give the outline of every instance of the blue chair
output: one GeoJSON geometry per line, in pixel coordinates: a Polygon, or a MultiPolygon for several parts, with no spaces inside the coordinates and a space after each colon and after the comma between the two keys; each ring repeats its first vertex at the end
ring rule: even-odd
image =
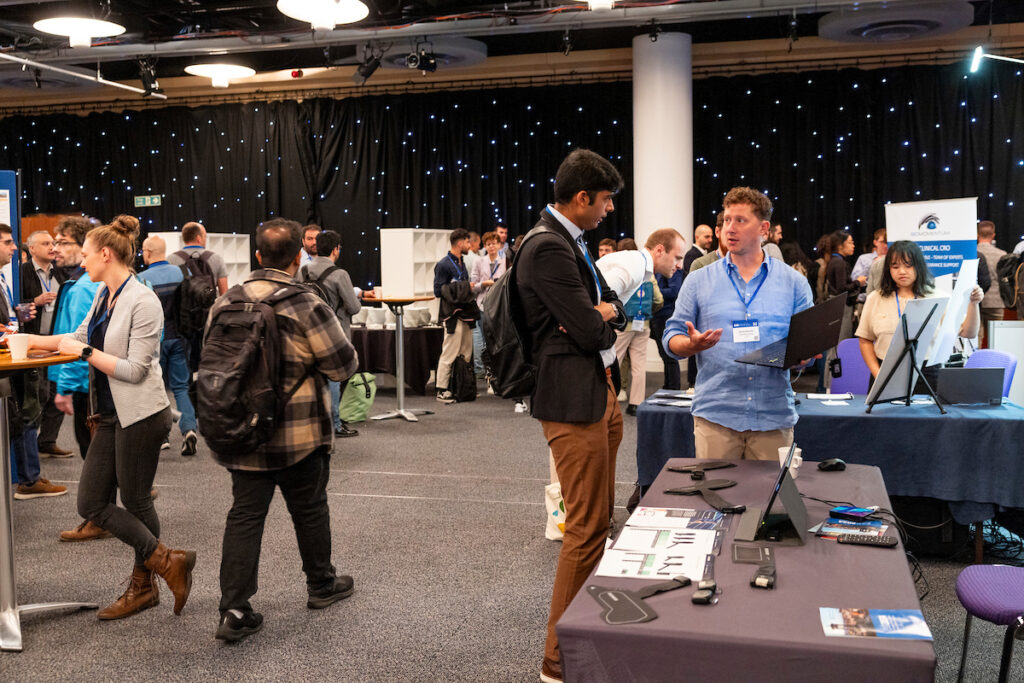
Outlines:
{"type": "Polygon", "coordinates": [[[1018,360],[1011,354],[997,350],[981,349],[973,352],[964,364],[964,368],[1001,368],[1005,370],[1004,379],[1003,396],[1008,397],[1018,360]]]}
{"type": "Polygon", "coordinates": [[[1024,568],[1005,565],[971,565],[964,569],[957,578],[955,589],[959,600],[967,612],[958,682],[963,681],[966,667],[966,656],[972,620],[974,616],[998,625],[1006,626],[1000,668],[999,683],[1007,682],[1014,640],[1024,640],[1024,568]]]}
{"type": "Polygon", "coordinates": [[[837,357],[841,359],[842,371],[842,376],[833,378],[831,384],[831,393],[838,393],[867,394],[872,375],[861,354],[859,338],[853,337],[841,341],[837,348],[837,357]]]}

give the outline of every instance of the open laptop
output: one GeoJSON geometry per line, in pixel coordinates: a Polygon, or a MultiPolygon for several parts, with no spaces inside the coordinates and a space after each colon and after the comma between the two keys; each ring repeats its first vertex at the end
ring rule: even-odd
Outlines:
{"type": "Polygon", "coordinates": [[[940,368],[938,371],[936,393],[943,402],[949,404],[970,404],[1001,405],[1005,370],[1001,368],[979,368],[940,368]]]}
{"type": "Polygon", "coordinates": [[[776,368],[790,368],[838,344],[847,297],[844,293],[791,316],[788,336],[738,358],[736,362],[776,368]]]}

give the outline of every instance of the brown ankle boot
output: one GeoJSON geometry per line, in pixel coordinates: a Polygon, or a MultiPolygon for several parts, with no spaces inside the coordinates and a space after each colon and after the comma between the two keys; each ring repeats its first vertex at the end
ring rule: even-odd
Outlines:
{"type": "Polygon", "coordinates": [[[103,620],[111,620],[124,618],[159,604],[158,586],[153,579],[153,573],[145,567],[135,566],[130,577],[126,591],[112,604],[98,612],[98,619],[103,620]]]}
{"type": "Polygon", "coordinates": [[[173,550],[168,548],[161,542],[153,553],[145,562],[145,567],[163,578],[174,595],[174,614],[180,614],[189,596],[192,582],[192,570],[196,561],[196,555],[195,551],[173,550]]]}

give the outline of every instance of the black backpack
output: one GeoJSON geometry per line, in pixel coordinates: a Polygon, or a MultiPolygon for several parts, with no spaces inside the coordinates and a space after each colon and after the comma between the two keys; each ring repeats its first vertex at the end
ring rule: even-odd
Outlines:
{"type": "Polygon", "coordinates": [[[200,359],[197,385],[199,429],[212,451],[222,456],[250,455],[271,439],[278,427],[284,407],[307,377],[307,372],[286,393],[280,383],[281,345],[275,306],[286,299],[309,290],[300,285],[282,285],[264,300],[252,300],[238,284],[225,294],[229,303],[218,309],[206,332],[200,359]]]}
{"type": "Polygon", "coordinates": [[[481,314],[481,327],[490,360],[491,386],[496,394],[504,398],[516,398],[531,395],[534,387],[537,369],[531,362],[529,333],[523,334],[520,330],[527,330],[516,285],[516,263],[526,241],[536,234],[555,232],[543,226],[536,226],[519,241],[511,266],[495,283],[486,296],[481,314]]]}
{"type": "Polygon", "coordinates": [[[337,266],[331,265],[318,277],[314,279],[310,279],[308,265],[303,265],[300,270],[301,282],[312,290],[319,297],[328,304],[332,311],[337,311],[339,302],[335,301],[331,292],[324,285],[325,280],[334,272],[340,270],[337,266]]]}
{"type": "Polygon", "coordinates": [[[1024,316],[1024,254],[1019,254],[1008,253],[998,260],[996,270],[1000,295],[1004,304],[1008,308],[1016,308],[1019,316],[1024,316]]]}
{"type": "Polygon", "coordinates": [[[213,253],[205,250],[191,253],[185,250],[175,252],[185,263],[181,265],[183,280],[178,289],[174,304],[176,329],[182,337],[190,338],[204,330],[209,311],[217,297],[218,291],[216,278],[209,263],[213,253]]]}
{"type": "Polygon", "coordinates": [[[451,392],[455,400],[459,403],[473,401],[477,398],[477,390],[476,379],[472,363],[468,361],[461,355],[457,355],[452,365],[449,386],[451,392]]]}

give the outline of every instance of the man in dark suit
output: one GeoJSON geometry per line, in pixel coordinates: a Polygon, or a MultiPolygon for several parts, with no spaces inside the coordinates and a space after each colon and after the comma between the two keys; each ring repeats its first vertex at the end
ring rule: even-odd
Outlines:
{"type": "MultiPolygon", "coordinates": [[[[52,334],[57,299],[61,286],[68,276],[63,269],[56,267],[54,261],[56,254],[53,237],[45,230],[37,230],[29,235],[26,241],[30,256],[21,266],[20,277],[23,301],[34,303],[37,311],[37,317],[23,324],[24,332],[46,335],[52,334]]],[[[39,453],[67,459],[74,453],[55,444],[62,424],[64,414],[55,406],[56,384],[42,376],[40,380],[40,399],[42,403],[42,415],[39,428],[38,441],[39,453]]]]}
{"type": "Polygon", "coordinates": [[[555,203],[544,210],[536,227],[519,247],[516,258],[517,284],[525,321],[524,335],[529,335],[537,375],[531,403],[531,414],[540,421],[555,463],[567,514],[564,537],[554,583],[541,678],[544,682],[561,681],[561,661],[555,629],[557,621],[602,556],[614,502],[614,478],[617,449],[622,437],[622,418],[611,381],[610,367],[614,362],[615,328],[622,329],[626,323],[622,305],[596,268],[583,239],[583,232],[595,229],[606,214],[614,210],[613,197],[624,186],[619,172],[605,159],[586,149],[573,151],[560,165],[554,182],[555,203]]]}
{"type": "Polygon", "coordinates": [[[705,224],[701,224],[695,228],[693,237],[694,245],[685,255],[682,269],[683,279],[688,274],[692,263],[697,259],[707,254],[713,242],[713,232],[711,227],[705,224]]]}

